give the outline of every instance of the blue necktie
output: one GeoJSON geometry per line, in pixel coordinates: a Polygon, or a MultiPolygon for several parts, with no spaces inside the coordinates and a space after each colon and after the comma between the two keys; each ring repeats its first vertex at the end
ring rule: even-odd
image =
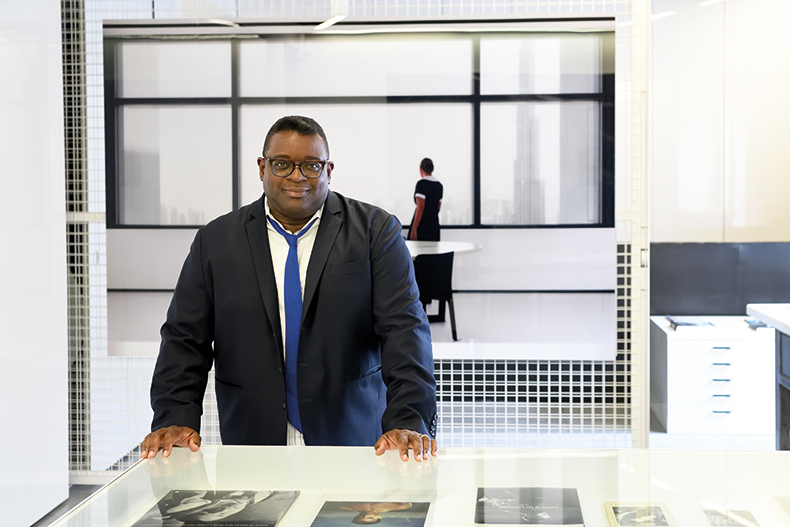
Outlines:
{"type": "Polygon", "coordinates": [[[317,218],[313,219],[300,233],[295,235],[287,232],[270,217],[266,217],[276,231],[284,237],[289,246],[284,275],[284,304],[286,333],[285,338],[285,348],[286,352],[285,363],[286,407],[288,421],[302,434],[302,428],[298,404],[297,383],[297,358],[302,309],[302,295],[297,250],[297,239],[307,232],[317,218]]]}

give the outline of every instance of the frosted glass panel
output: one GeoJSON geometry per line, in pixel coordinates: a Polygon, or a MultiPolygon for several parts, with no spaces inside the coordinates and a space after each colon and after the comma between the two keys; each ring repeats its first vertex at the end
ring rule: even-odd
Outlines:
{"type": "Polygon", "coordinates": [[[321,39],[266,40],[240,43],[240,92],[242,96],[288,97],[309,96],[366,96],[427,95],[467,95],[472,93],[472,64],[473,52],[471,39],[451,40],[423,37],[387,37],[321,38],[321,39]]]}
{"type": "Polygon", "coordinates": [[[119,112],[122,133],[119,187],[119,220],[121,224],[158,225],[201,225],[232,209],[231,115],[230,107],[222,106],[184,107],[125,106],[119,112]]]}
{"type": "Polygon", "coordinates": [[[117,55],[119,80],[117,89],[119,97],[231,97],[231,51],[230,42],[192,42],[127,42],[119,44],[117,55]]]}
{"type": "Polygon", "coordinates": [[[482,94],[529,94],[594,93],[600,91],[601,61],[601,37],[596,35],[564,35],[560,36],[545,36],[482,38],[480,45],[480,81],[482,94]]]}
{"type": "Polygon", "coordinates": [[[587,101],[573,102],[555,102],[486,104],[481,107],[481,222],[487,224],[539,225],[544,224],[592,224],[600,222],[600,112],[598,103],[587,101]]]}
{"type": "Polygon", "coordinates": [[[313,117],[322,125],[328,137],[331,160],[336,163],[329,188],[347,196],[378,205],[396,215],[403,224],[410,223],[414,209],[413,192],[419,177],[419,163],[424,156],[432,158],[435,165],[434,175],[444,184],[444,197],[439,219],[443,225],[472,223],[472,107],[465,104],[429,105],[425,104],[361,105],[243,106],[240,115],[240,153],[241,203],[245,204],[261,197],[262,189],[255,160],[260,156],[264,136],[273,122],[285,115],[297,114],[313,117]]]}

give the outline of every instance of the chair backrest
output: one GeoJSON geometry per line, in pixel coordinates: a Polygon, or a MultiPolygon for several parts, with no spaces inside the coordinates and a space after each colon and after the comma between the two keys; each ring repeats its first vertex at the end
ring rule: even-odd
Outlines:
{"type": "Polygon", "coordinates": [[[420,299],[424,302],[431,299],[444,300],[450,299],[452,295],[452,273],[454,252],[449,252],[441,254],[419,255],[414,260],[415,277],[420,291],[420,299]]]}

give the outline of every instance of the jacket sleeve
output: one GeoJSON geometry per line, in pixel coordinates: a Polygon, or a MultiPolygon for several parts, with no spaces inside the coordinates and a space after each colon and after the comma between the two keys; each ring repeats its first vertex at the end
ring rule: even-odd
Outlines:
{"type": "Polygon", "coordinates": [[[167,314],[167,318],[160,331],[161,339],[160,349],[153,375],[151,390],[151,403],[154,414],[151,431],[172,425],[187,426],[199,432],[202,412],[202,404],[208,377],[213,361],[214,311],[210,276],[202,256],[202,230],[197,233],[181,271],[167,314]]]}
{"type": "Polygon", "coordinates": [[[373,306],[375,329],[381,344],[382,377],[387,388],[387,406],[382,418],[382,428],[384,432],[397,428],[405,428],[435,437],[436,425],[436,388],[430,329],[426,315],[419,300],[419,292],[416,284],[411,257],[401,234],[401,226],[395,217],[389,215],[378,230],[374,229],[371,245],[371,256],[373,291],[373,306]]]}

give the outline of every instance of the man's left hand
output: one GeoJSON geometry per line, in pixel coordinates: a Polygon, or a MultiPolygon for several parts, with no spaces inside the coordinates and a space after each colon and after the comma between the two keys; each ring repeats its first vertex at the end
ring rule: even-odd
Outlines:
{"type": "Polygon", "coordinates": [[[393,429],[383,434],[377,441],[374,446],[376,455],[381,456],[388,450],[399,450],[400,457],[404,461],[408,461],[409,457],[409,449],[413,450],[414,459],[419,462],[428,459],[429,453],[433,456],[437,456],[438,446],[436,440],[427,435],[421,434],[411,430],[401,429],[393,429]]]}

